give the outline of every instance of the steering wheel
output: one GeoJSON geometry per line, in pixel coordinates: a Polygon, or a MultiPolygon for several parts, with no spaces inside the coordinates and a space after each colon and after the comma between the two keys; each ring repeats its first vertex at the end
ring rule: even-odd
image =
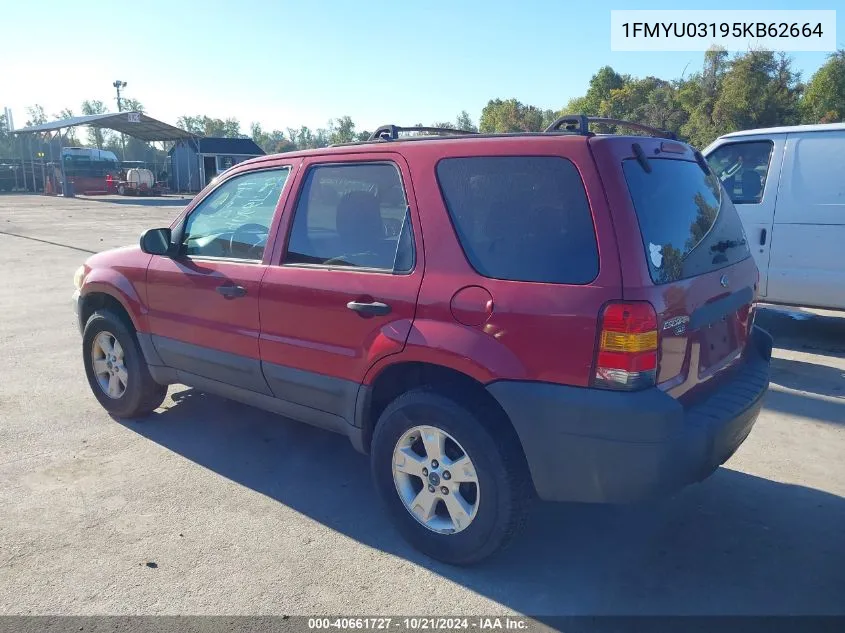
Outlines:
{"type": "Polygon", "coordinates": [[[720,176],[720,180],[724,182],[739,172],[743,165],[742,161],[738,161],[731,165],[722,172],[720,176]]]}
{"type": "Polygon", "coordinates": [[[269,228],[263,225],[256,223],[248,223],[238,227],[232,232],[229,242],[229,250],[230,254],[234,254],[238,251],[245,250],[245,254],[249,254],[261,244],[269,233],[269,228]]]}

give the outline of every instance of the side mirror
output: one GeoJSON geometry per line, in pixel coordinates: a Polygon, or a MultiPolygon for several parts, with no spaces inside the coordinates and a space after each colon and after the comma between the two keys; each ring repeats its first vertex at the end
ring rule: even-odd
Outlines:
{"type": "Polygon", "coordinates": [[[143,232],[140,239],[140,247],[142,252],[153,255],[171,256],[176,250],[171,242],[171,228],[158,228],[156,229],[149,229],[143,232]]]}

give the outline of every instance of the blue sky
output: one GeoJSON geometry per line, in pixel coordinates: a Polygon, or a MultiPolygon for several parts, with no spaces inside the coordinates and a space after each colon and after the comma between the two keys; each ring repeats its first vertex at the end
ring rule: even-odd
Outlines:
{"type": "MultiPolygon", "coordinates": [[[[113,80],[127,80],[126,96],[141,99],[150,115],[173,123],[180,114],[207,114],[218,118],[238,117],[245,132],[253,120],[268,129],[300,126],[323,127],[330,118],[349,114],[362,129],[389,122],[409,124],[453,119],[464,108],[476,120],[489,98],[513,98],[545,108],[562,108],[571,97],[583,94],[592,73],[607,63],[620,72],[674,78],[700,69],[702,53],[611,53],[609,27],[611,8],[678,9],[678,2],[611,3],[494,0],[412,1],[270,0],[144,0],[135,3],[49,0],[34,5],[20,0],[0,0],[2,21],[22,28],[4,30],[2,46],[5,61],[0,69],[0,106],[11,106],[18,128],[26,122],[26,105],[41,103],[49,115],[69,106],[77,112],[83,98],[101,99],[115,110],[113,80]]],[[[795,9],[795,2],[771,1],[750,3],[712,1],[688,6],[711,9],[795,9]]],[[[806,79],[825,61],[825,53],[795,53],[796,66],[806,79]]],[[[838,43],[845,45],[845,0],[800,7],[837,10],[838,43]]]]}

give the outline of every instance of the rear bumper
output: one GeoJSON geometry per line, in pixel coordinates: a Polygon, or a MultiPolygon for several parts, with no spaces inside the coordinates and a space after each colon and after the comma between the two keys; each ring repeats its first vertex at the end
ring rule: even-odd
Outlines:
{"type": "Polygon", "coordinates": [[[625,393],[523,381],[497,381],[487,387],[509,416],[520,438],[539,498],[558,501],[625,503],[666,495],[707,476],[732,455],[749,434],[762,406],[762,399],[768,387],[772,340],[768,333],[755,327],[743,362],[719,388],[705,400],[687,408],[657,388],[637,392],[625,393]]]}

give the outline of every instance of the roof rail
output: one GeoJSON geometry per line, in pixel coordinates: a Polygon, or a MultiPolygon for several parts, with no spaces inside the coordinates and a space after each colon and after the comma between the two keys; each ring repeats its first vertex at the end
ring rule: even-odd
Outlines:
{"type": "Polygon", "coordinates": [[[403,127],[390,124],[378,127],[369,137],[368,141],[381,140],[397,140],[400,132],[421,132],[437,134],[470,135],[478,133],[471,131],[451,128],[431,127],[420,126],[408,127],[403,127]]]}
{"type": "Polygon", "coordinates": [[[582,135],[591,135],[589,128],[589,119],[586,115],[580,114],[568,114],[557,118],[557,119],[543,131],[546,133],[561,131],[566,131],[575,132],[582,135]]]}
{"type": "Polygon", "coordinates": [[[646,132],[653,136],[675,140],[678,139],[676,135],[669,131],[638,123],[618,119],[602,117],[591,117],[581,114],[570,114],[559,117],[544,131],[548,133],[551,132],[560,131],[563,125],[565,131],[572,131],[584,135],[591,135],[589,128],[590,123],[608,124],[646,132]]]}

